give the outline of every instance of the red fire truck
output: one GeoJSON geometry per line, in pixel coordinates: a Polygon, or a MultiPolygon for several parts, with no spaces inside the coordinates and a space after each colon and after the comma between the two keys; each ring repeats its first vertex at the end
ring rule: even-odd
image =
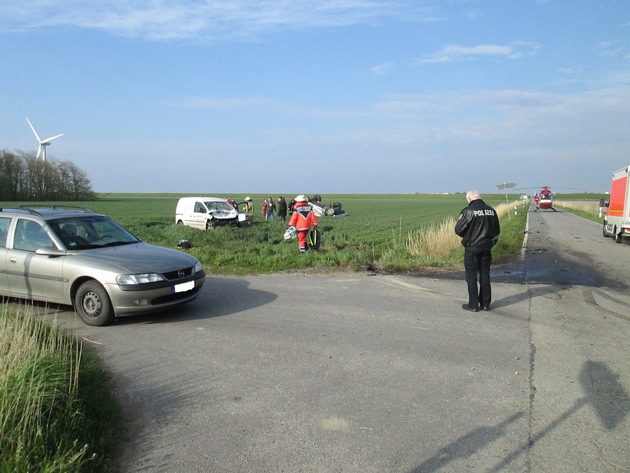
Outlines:
{"type": "Polygon", "coordinates": [[[603,235],[606,237],[613,237],[617,243],[621,243],[623,238],[630,235],[630,196],[629,187],[630,181],[629,177],[630,173],[630,165],[614,172],[613,171],[609,202],[604,218],[603,235]]]}

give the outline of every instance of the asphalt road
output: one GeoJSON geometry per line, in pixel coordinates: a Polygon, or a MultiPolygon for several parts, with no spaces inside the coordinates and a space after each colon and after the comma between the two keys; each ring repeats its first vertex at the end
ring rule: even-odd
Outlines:
{"type": "Polygon", "coordinates": [[[630,472],[630,295],[628,291],[630,246],[602,238],[601,226],[560,210],[530,212],[527,246],[522,259],[511,265],[493,268],[493,304],[490,312],[471,313],[461,310],[467,293],[461,274],[431,277],[386,276],[364,273],[298,274],[246,277],[209,277],[198,300],[174,312],[123,319],[108,328],[84,327],[69,311],[55,314],[62,324],[96,349],[111,372],[126,412],[129,435],[120,454],[120,472],[600,472],[630,472]]]}

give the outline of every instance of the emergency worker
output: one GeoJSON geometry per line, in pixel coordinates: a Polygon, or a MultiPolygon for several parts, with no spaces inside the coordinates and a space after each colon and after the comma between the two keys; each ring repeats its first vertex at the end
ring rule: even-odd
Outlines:
{"type": "Polygon", "coordinates": [[[312,206],[308,203],[307,198],[303,195],[299,195],[294,199],[296,203],[293,208],[293,212],[288,225],[296,228],[299,248],[300,253],[305,253],[308,248],[307,237],[311,227],[317,227],[317,218],[313,211],[312,206]]]}
{"type": "Polygon", "coordinates": [[[245,210],[249,213],[253,213],[254,210],[252,198],[250,196],[246,196],[248,197],[245,197],[245,210]]]}
{"type": "Polygon", "coordinates": [[[496,244],[500,230],[499,218],[495,210],[482,200],[477,190],[469,190],[466,195],[468,206],[462,210],[455,226],[455,233],[462,238],[462,244],[465,249],[464,259],[465,275],[468,291],[468,303],[463,305],[462,309],[477,312],[480,308],[485,311],[489,310],[491,299],[490,268],[492,260],[491,248],[496,244]]]}
{"type": "Polygon", "coordinates": [[[245,205],[245,209],[248,215],[248,221],[250,224],[253,220],[254,209],[252,197],[248,196],[245,199],[246,204],[245,205]]]}

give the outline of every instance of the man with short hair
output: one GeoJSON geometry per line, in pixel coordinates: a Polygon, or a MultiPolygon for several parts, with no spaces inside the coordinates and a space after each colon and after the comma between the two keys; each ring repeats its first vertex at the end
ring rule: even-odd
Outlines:
{"type": "Polygon", "coordinates": [[[491,301],[490,267],[492,260],[491,248],[497,243],[497,238],[500,233],[500,224],[496,211],[482,200],[477,190],[469,190],[466,195],[468,206],[462,210],[455,226],[455,233],[462,238],[462,244],[465,249],[464,260],[465,274],[468,290],[468,304],[463,304],[462,309],[476,312],[480,309],[488,311],[491,301]]]}
{"type": "Polygon", "coordinates": [[[268,197],[266,201],[265,212],[265,220],[268,220],[273,221],[274,219],[275,207],[275,203],[274,203],[272,198],[268,197]]]}

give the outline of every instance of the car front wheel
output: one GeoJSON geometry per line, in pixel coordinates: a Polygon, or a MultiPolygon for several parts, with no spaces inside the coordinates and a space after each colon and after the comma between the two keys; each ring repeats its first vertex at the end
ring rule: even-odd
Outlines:
{"type": "Polygon", "coordinates": [[[75,296],[75,309],[78,314],[84,323],[91,326],[103,326],[113,322],[114,318],[113,308],[105,289],[98,283],[94,281],[87,281],[80,286],[75,296]]]}

